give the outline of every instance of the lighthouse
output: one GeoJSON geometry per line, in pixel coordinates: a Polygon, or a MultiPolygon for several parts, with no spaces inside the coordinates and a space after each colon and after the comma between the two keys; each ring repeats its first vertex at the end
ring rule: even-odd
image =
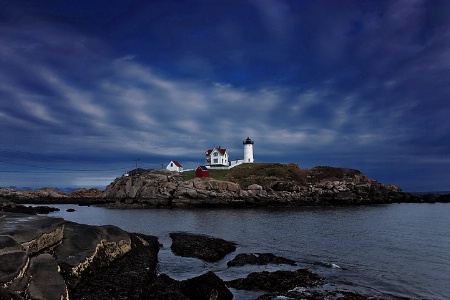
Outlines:
{"type": "Polygon", "coordinates": [[[253,153],[253,146],[254,142],[248,137],[244,142],[243,140],[244,152],[244,163],[252,163],[254,162],[253,153]]]}

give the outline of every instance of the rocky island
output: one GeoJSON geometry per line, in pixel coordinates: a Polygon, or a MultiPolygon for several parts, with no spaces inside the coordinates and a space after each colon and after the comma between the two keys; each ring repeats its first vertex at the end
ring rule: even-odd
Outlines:
{"type": "MultiPolygon", "coordinates": [[[[347,291],[320,289],[327,280],[305,268],[297,267],[299,263],[289,258],[276,256],[270,253],[240,253],[226,263],[230,269],[248,264],[259,265],[288,265],[295,268],[291,270],[253,272],[244,277],[225,281],[210,271],[195,277],[179,281],[158,272],[158,254],[160,247],[158,237],[128,232],[114,226],[93,226],[74,223],[62,219],[35,215],[52,211],[51,207],[38,207],[26,206],[19,203],[73,203],[121,208],[130,208],[273,207],[360,205],[404,202],[449,202],[449,195],[416,195],[403,192],[398,187],[382,184],[353,169],[322,167],[302,170],[295,164],[245,164],[230,170],[214,170],[209,178],[195,178],[193,174],[150,170],[142,170],[138,173],[116,179],[103,190],[93,189],[83,189],[67,194],[48,187],[34,191],[23,191],[10,188],[0,188],[0,299],[233,299],[230,289],[256,291],[261,295],[257,299],[276,299],[280,298],[299,299],[378,299],[373,295],[363,295],[347,291]]],[[[172,240],[171,250],[176,256],[190,257],[207,262],[215,262],[223,259],[238,248],[238,244],[215,237],[176,232],[169,235],[172,240]]]]}
{"type": "Polygon", "coordinates": [[[196,178],[193,171],[183,173],[158,170],[135,170],[131,176],[118,177],[103,190],[93,189],[81,189],[68,194],[49,188],[45,188],[34,191],[22,191],[6,188],[0,188],[0,200],[8,200],[18,203],[73,203],[91,205],[102,205],[121,208],[139,208],[164,207],[168,208],[211,207],[255,207],[282,206],[286,207],[305,206],[326,206],[349,205],[384,204],[402,202],[450,202],[450,196],[432,194],[420,195],[408,193],[393,185],[386,185],[368,177],[359,171],[354,169],[320,166],[309,169],[302,169],[296,164],[262,163],[258,164],[243,164],[229,170],[209,170],[210,177],[196,178]]]}

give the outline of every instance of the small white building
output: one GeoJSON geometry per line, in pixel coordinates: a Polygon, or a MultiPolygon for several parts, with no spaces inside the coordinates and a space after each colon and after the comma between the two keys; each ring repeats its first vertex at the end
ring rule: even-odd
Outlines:
{"type": "Polygon", "coordinates": [[[219,167],[228,166],[229,164],[229,156],[227,150],[228,149],[224,149],[219,146],[218,147],[211,149],[207,150],[205,153],[205,163],[206,167],[219,167]]]}
{"type": "Polygon", "coordinates": [[[182,172],[183,170],[183,168],[181,164],[177,161],[173,161],[175,160],[171,161],[167,166],[166,169],[170,171],[182,172]]]}

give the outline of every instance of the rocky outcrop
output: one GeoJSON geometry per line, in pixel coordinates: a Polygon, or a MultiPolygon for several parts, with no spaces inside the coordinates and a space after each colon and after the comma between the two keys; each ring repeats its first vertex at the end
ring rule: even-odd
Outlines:
{"type": "Polygon", "coordinates": [[[68,195],[65,193],[49,187],[45,187],[37,190],[20,190],[12,188],[0,188],[0,198],[7,199],[12,199],[16,200],[21,199],[25,200],[36,199],[46,198],[53,199],[63,199],[68,198],[68,195]]]}
{"type": "Polygon", "coordinates": [[[295,271],[283,271],[283,270],[272,272],[266,272],[268,271],[250,273],[247,277],[233,280],[227,282],[227,285],[233,288],[240,289],[258,291],[279,292],[288,291],[298,287],[313,287],[323,283],[323,279],[319,276],[306,269],[299,269],[295,271]]]}
{"type": "Polygon", "coordinates": [[[286,167],[276,165],[276,171],[268,172],[264,175],[250,173],[250,178],[241,179],[234,172],[229,181],[219,180],[211,178],[196,178],[188,180],[184,180],[181,174],[174,172],[149,172],[136,176],[118,178],[107,187],[102,195],[102,199],[114,199],[115,203],[111,206],[120,207],[246,207],[277,206],[301,206],[346,205],[377,204],[399,202],[419,202],[425,200],[431,202],[432,198],[426,198],[402,192],[400,188],[392,185],[384,185],[369,178],[357,170],[340,168],[324,167],[318,167],[307,170],[301,170],[291,164],[286,167]],[[280,172],[284,167],[289,175],[280,175],[280,172]],[[248,185],[243,187],[242,184],[254,181],[248,185]]]}
{"type": "Polygon", "coordinates": [[[189,300],[229,300],[233,299],[233,295],[226,285],[227,284],[214,273],[210,271],[202,275],[189,279],[181,281],[177,281],[164,274],[158,276],[151,286],[146,299],[189,300]]]}
{"type": "Polygon", "coordinates": [[[51,212],[59,211],[59,209],[57,208],[46,206],[27,206],[15,203],[15,202],[7,200],[8,201],[0,201],[0,211],[7,212],[19,213],[35,215],[38,214],[47,214],[51,212]]]}
{"type": "Polygon", "coordinates": [[[282,257],[276,256],[270,253],[240,253],[233,259],[227,262],[227,266],[230,267],[234,266],[255,265],[280,264],[287,264],[293,266],[297,265],[295,261],[282,257]]]}
{"type": "Polygon", "coordinates": [[[0,212],[0,286],[2,290],[0,294],[10,294],[19,299],[69,299],[69,291],[68,286],[75,286],[83,275],[109,265],[115,260],[123,256],[131,250],[130,234],[114,226],[90,226],[67,222],[60,218],[54,218],[32,215],[0,212]]]}
{"type": "Polygon", "coordinates": [[[73,202],[74,200],[87,199],[93,199],[100,198],[103,192],[102,190],[95,188],[82,188],[74,191],[70,193],[66,193],[50,187],[46,187],[41,189],[33,190],[23,190],[12,188],[0,188],[0,199],[7,200],[14,200],[15,202],[30,203],[30,201],[34,202],[45,203],[62,203],[73,202]]]}
{"type": "Polygon", "coordinates": [[[128,233],[114,226],[93,226],[69,222],[65,222],[64,234],[60,244],[55,247],[53,254],[61,267],[62,271],[66,278],[80,278],[83,272],[90,270],[92,266],[101,267],[108,265],[114,260],[131,250],[131,239],[128,233]]]}
{"type": "Polygon", "coordinates": [[[149,289],[156,277],[157,263],[157,255],[159,251],[159,245],[157,237],[140,234],[130,234],[131,240],[131,250],[124,255],[116,259],[106,266],[96,268],[94,272],[85,272],[76,282],[68,281],[69,292],[71,299],[98,300],[123,299],[178,299],[176,298],[154,298],[149,296],[149,289]]]}
{"type": "Polygon", "coordinates": [[[170,233],[169,236],[171,237],[172,241],[171,249],[174,254],[181,256],[198,258],[208,262],[216,262],[223,258],[228,254],[236,250],[236,245],[232,242],[217,238],[210,237],[202,235],[197,235],[186,233],[170,233]]]}
{"type": "Polygon", "coordinates": [[[185,179],[185,174],[176,172],[149,170],[140,170],[139,174],[117,178],[102,191],[97,189],[81,189],[68,194],[49,188],[45,188],[35,191],[22,191],[9,188],[0,188],[0,200],[9,200],[19,203],[76,203],[82,205],[101,205],[118,208],[140,208],[161,207],[180,208],[203,207],[219,207],[316,206],[345,205],[382,204],[401,202],[450,202],[450,196],[433,194],[420,195],[402,192],[400,188],[393,185],[386,185],[369,178],[357,170],[344,168],[324,167],[315,167],[310,169],[302,170],[295,164],[244,164],[227,171],[226,176],[220,175],[221,180],[210,178],[201,178],[185,179]]]}
{"type": "Polygon", "coordinates": [[[254,300],[269,300],[278,299],[301,300],[321,300],[325,299],[344,300],[373,300],[378,298],[371,296],[359,294],[353,292],[345,291],[330,291],[308,290],[293,290],[285,292],[268,293],[261,296],[254,300]]]}

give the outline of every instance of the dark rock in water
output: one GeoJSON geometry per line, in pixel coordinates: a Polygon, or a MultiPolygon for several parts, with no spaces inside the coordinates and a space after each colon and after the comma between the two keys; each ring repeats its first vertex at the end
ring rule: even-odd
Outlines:
{"type": "Polygon", "coordinates": [[[216,274],[211,271],[197,277],[181,281],[177,281],[162,273],[152,284],[146,299],[188,300],[231,300],[234,296],[226,286],[223,280],[219,278],[216,274]]]}
{"type": "Polygon", "coordinates": [[[363,295],[352,292],[344,291],[288,291],[290,292],[276,293],[271,293],[265,294],[257,298],[256,300],[269,300],[278,299],[303,300],[321,300],[325,299],[336,300],[368,300],[379,299],[374,297],[370,296],[363,295]]]}
{"type": "Polygon", "coordinates": [[[165,274],[160,274],[156,279],[151,285],[148,294],[147,292],[148,299],[157,299],[178,300],[189,300],[182,292],[180,282],[175,280],[171,278],[165,274]]]}
{"type": "Polygon", "coordinates": [[[221,259],[230,253],[236,250],[236,245],[232,242],[226,241],[222,239],[199,235],[184,233],[169,233],[172,240],[172,244],[171,249],[174,254],[185,257],[193,257],[201,259],[208,262],[215,262],[221,259]]]}
{"type": "Polygon", "coordinates": [[[0,211],[8,212],[13,213],[19,213],[32,215],[41,214],[46,214],[60,210],[61,209],[47,206],[26,206],[21,204],[17,204],[12,202],[2,202],[4,203],[0,203],[0,211]]]}
{"type": "Polygon", "coordinates": [[[266,272],[268,271],[250,273],[247,277],[233,280],[227,282],[228,286],[233,288],[247,290],[260,291],[279,292],[288,291],[297,287],[311,287],[319,285],[323,282],[322,278],[306,269],[299,269],[295,271],[284,271],[266,272]]]}
{"type": "Polygon", "coordinates": [[[70,208],[65,211],[67,212],[75,212],[76,210],[72,208],[70,208]]]}
{"type": "Polygon", "coordinates": [[[227,267],[235,266],[254,265],[278,264],[287,264],[292,266],[296,266],[296,262],[290,259],[280,257],[270,253],[260,253],[252,254],[246,253],[242,253],[237,255],[233,260],[227,262],[227,267]]]}
{"type": "Polygon", "coordinates": [[[185,295],[190,299],[206,300],[215,299],[231,300],[233,297],[233,295],[222,280],[213,272],[210,271],[202,275],[191,279],[185,280],[181,282],[181,287],[184,295],[185,295]]]}

